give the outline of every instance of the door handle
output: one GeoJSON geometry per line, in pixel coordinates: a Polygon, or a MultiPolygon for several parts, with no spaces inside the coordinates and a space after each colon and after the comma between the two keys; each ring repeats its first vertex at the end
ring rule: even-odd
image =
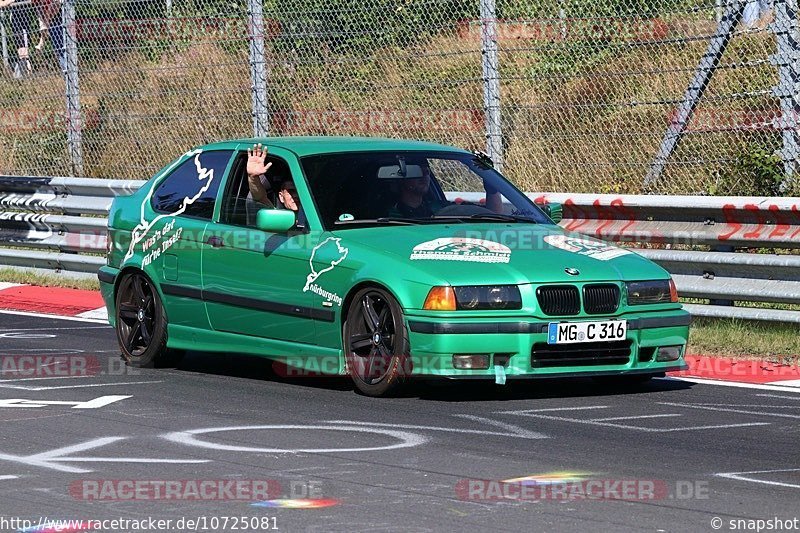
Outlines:
{"type": "Polygon", "coordinates": [[[216,236],[212,236],[207,239],[206,244],[208,244],[215,248],[219,248],[224,246],[224,242],[222,238],[216,236]]]}

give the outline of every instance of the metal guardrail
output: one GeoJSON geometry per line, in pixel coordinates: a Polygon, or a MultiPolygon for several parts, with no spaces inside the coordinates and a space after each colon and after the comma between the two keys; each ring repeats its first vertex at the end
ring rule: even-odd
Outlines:
{"type": "MultiPolygon", "coordinates": [[[[753,303],[800,304],[800,256],[786,253],[800,248],[800,198],[657,196],[529,193],[535,202],[560,202],[565,216],[560,224],[567,229],[602,239],[637,246],[638,253],[660,264],[671,273],[682,296],[692,298],[753,303]],[[770,249],[784,253],[731,252],[738,248],[770,249]],[[696,251],[690,247],[710,247],[710,251],[696,251]]],[[[76,275],[92,276],[105,261],[107,213],[114,197],[132,193],[143,185],[143,181],[0,176],[0,265],[76,275]]],[[[727,317],[800,323],[800,311],[739,306],[687,304],[686,308],[696,316],[727,317]]],[[[449,200],[479,201],[484,193],[450,193],[449,200]]]]}
{"type": "Polygon", "coordinates": [[[144,181],[122,180],[102,180],[86,178],[44,177],[18,177],[0,176],[0,265],[69,275],[77,277],[94,277],[99,267],[104,264],[107,241],[107,217],[111,203],[116,196],[130,194],[143,185],[144,181]]]}

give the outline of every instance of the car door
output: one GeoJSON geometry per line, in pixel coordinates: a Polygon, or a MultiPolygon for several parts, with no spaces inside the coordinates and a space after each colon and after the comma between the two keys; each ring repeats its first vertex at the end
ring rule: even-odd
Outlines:
{"type": "MultiPolygon", "coordinates": [[[[311,228],[294,229],[284,233],[271,233],[258,230],[247,201],[246,146],[241,146],[219,201],[220,206],[214,222],[208,225],[204,237],[202,260],[203,270],[203,296],[212,328],[220,331],[315,345],[315,318],[326,311],[312,308],[312,292],[304,290],[309,272],[309,257],[313,248],[311,228]]],[[[295,182],[301,204],[306,209],[313,208],[293,153],[269,146],[269,159],[273,164],[267,175],[273,180],[290,176],[295,182]]],[[[276,185],[271,192],[275,203],[276,185]]],[[[309,224],[317,221],[312,216],[309,224]]]]}
{"type": "Polygon", "coordinates": [[[158,282],[164,297],[164,304],[170,325],[204,328],[210,328],[201,297],[201,245],[206,226],[212,219],[219,190],[234,150],[196,150],[155,186],[149,200],[153,215],[136,246],[143,255],[142,266],[158,282]]]}

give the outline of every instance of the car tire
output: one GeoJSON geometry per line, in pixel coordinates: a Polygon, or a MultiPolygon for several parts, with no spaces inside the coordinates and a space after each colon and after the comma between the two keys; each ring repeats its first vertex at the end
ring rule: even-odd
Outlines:
{"type": "Polygon", "coordinates": [[[167,361],[169,353],[166,346],[167,340],[167,320],[159,294],[150,280],[142,272],[133,272],[123,277],[118,288],[116,298],[116,332],[123,359],[133,367],[154,367],[156,362],[167,361]]]}
{"type": "Polygon", "coordinates": [[[400,390],[410,371],[410,345],[402,308],[394,297],[385,290],[375,287],[368,287],[358,291],[351,300],[343,328],[343,345],[348,371],[358,391],[363,394],[376,397],[393,395],[400,390]]]}

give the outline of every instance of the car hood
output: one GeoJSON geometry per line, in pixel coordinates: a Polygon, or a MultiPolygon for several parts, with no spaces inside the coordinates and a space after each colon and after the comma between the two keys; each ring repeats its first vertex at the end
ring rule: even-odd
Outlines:
{"type": "Polygon", "coordinates": [[[454,285],[469,284],[513,284],[536,283],[664,279],[669,276],[666,271],[654,263],[628,250],[575,233],[566,232],[558,226],[539,224],[439,224],[380,227],[352,229],[335,232],[351,249],[354,258],[362,252],[366,261],[377,258],[374,254],[390,254],[419,274],[425,273],[435,279],[429,281],[444,282],[454,285]]]}

